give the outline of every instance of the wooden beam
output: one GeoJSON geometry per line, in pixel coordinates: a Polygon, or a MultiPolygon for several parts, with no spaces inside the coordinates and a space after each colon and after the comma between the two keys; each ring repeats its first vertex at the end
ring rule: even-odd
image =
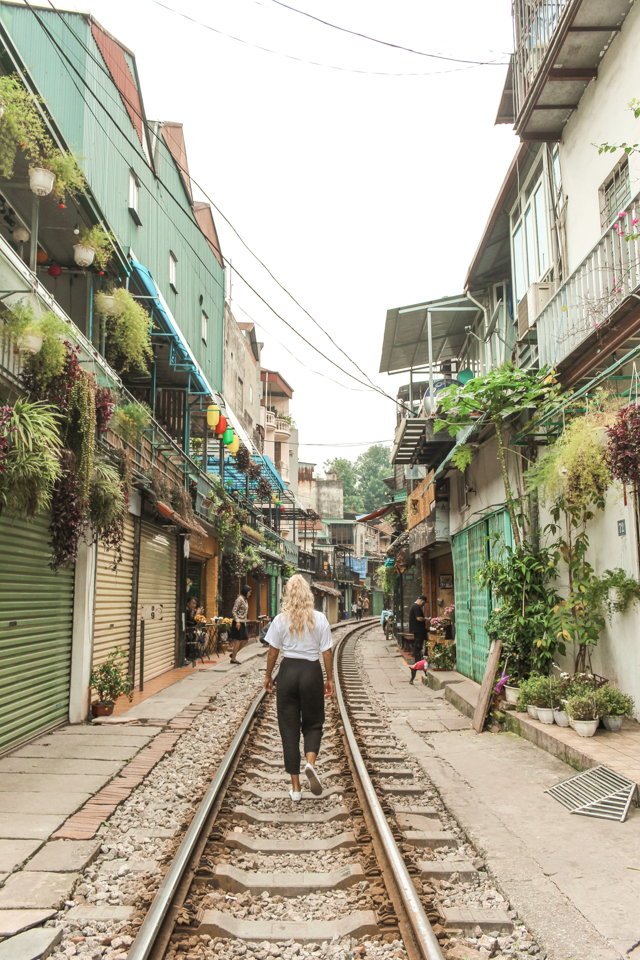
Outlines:
{"type": "Polygon", "coordinates": [[[495,675],[502,650],[502,642],[499,638],[492,642],[479,695],[477,704],[472,723],[474,730],[478,733],[482,733],[489,708],[493,691],[495,675]]]}

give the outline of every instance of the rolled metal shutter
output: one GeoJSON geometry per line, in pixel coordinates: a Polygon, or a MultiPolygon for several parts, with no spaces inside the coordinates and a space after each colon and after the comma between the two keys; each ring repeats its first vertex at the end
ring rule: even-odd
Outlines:
{"type": "Polygon", "coordinates": [[[113,549],[107,551],[101,541],[98,545],[96,580],[94,635],[92,663],[94,667],[105,662],[108,655],[120,646],[128,656],[130,633],[131,605],[131,596],[133,569],[134,523],[131,515],[127,513],[122,544],[122,561],[113,570],[114,554],[113,549]]]}
{"type": "Polygon", "coordinates": [[[49,514],[45,512],[29,523],[0,515],[0,752],[68,719],[71,661],[74,584],[74,566],[54,573],[49,566],[49,514]]]}
{"type": "Polygon", "coordinates": [[[175,667],[176,613],[177,568],[177,541],[175,535],[147,521],[142,519],[138,595],[138,611],[135,683],[139,682],[140,636],[140,621],[143,607],[162,605],[162,619],[145,619],[144,680],[149,680],[175,667]]]}

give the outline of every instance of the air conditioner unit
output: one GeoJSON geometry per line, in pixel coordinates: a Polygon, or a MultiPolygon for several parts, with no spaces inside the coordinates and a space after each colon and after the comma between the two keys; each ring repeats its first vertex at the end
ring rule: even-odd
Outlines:
{"type": "Polygon", "coordinates": [[[519,339],[523,339],[530,329],[535,326],[535,321],[555,292],[556,286],[556,281],[545,281],[532,284],[528,289],[518,305],[518,333],[519,339]]]}

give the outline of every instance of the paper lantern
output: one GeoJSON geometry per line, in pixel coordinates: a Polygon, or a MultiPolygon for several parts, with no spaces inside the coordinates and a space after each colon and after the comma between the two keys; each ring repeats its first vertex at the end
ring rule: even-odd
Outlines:
{"type": "Polygon", "coordinates": [[[58,264],[52,263],[48,269],[48,274],[54,278],[58,278],[62,272],[62,268],[58,264]]]}
{"type": "Polygon", "coordinates": [[[227,423],[226,418],[221,414],[219,420],[215,428],[215,433],[220,436],[224,434],[227,428],[227,423]]]}
{"type": "Polygon", "coordinates": [[[234,436],[234,432],[232,427],[228,425],[223,435],[223,440],[226,446],[231,444],[233,440],[234,436]]]}
{"type": "Polygon", "coordinates": [[[229,446],[229,451],[231,455],[236,456],[239,448],[240,442],[238,435],[234,435],[233,441],[229,446]]]}
{"type": "Polygon", "coordinates": [[[208,406],[207,411],[207,422],[208,426],[212,428],[216,427],[220,419],[220,409],[218,405],[213,403],[208,406]]]}

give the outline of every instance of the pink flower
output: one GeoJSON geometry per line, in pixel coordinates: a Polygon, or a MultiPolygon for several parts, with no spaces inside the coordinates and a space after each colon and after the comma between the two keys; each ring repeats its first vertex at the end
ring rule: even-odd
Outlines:
{"type": "Polygon", "coordinates": [[[639,221],[640,223],[639,218],[634,218],[632,221],[632,226],[635,226],[639,221]]]}
{"type": "Polygon", "coordinates": [[[626,212],[625,211],[621,211],[620,213],[619,211],[618,217],[621,218],[625,216],[626,214],[626,212]]]}

